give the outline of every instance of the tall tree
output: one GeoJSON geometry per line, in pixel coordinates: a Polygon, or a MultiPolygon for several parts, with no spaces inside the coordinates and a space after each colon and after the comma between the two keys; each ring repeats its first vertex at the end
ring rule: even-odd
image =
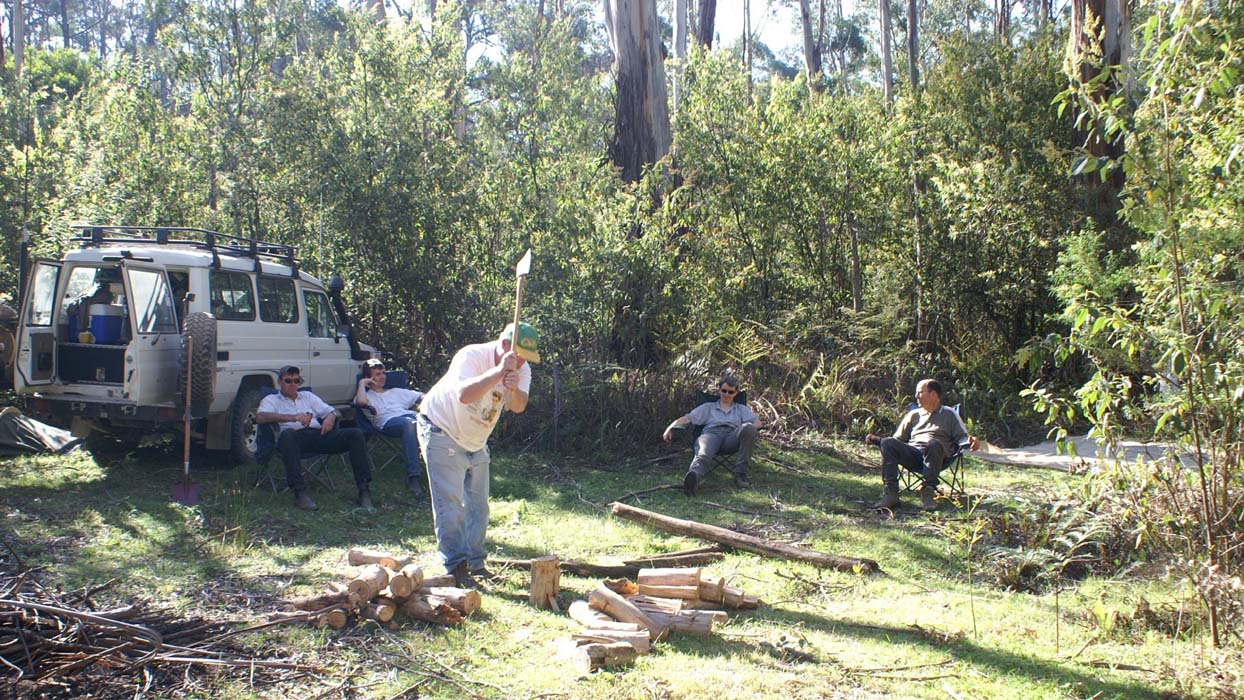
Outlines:
{"type": "MultiPolygon", "coordinates": [[[[1067,47],[1066,69],[1074,87],[1080,90],[1087,107],[1102,104],[1120,92],[1127,92],[1131,81],[1130,62],[1131,0],[1072,0],[1072,24],[1067,47]],[[1099,80],[1104,71],[1112,71],[1106,80],[1099,80]]],[[[1079,135],[1083,140],[1087,154],[1094,157],[1118,157],[1122,151],[1122,140],[1113,138],[1103,133],[1103,126],[1092,119],[1079,135]]],[[[1122,186],[1122,170],[1115,170],[1116,186],[1122,186]]]]}
{"type": "Polygon", "coordinates": [[[677,62],[673,84],[673,109],[676,114],[679,106],[683,68],[687,53],[688,13],[687,0],[674,0],[674,51],[677,62]]]}
{"type": "Polygon", "coordinates": [[[882,86],[884,99],[887,109],[893,104],[893,69],[890,6],[889,0],[879,0],[879,26],[881,45],[882,73],[882,86]]]}
{"type": "Polygon", "coordinates": [[[613,73],[616,92],[614,136],[610,146],[611,159],[621,170],[622,178],[628,182],[638,181],[645,166],[653,164],[668,153],[671,143],[670,123],[663,62],[664,58],[655,0],[606,0],[606,20],[614,53],[613,73]]]}
{"type": "Polygon", "coordinates": [[[711,48],[715,28],[716,0],[699,0],[698,5],[696,28],[696,38],[699,44],[707,49],[711,48]]]}
{"type": "Polygon", "coordinates": [[[16,77],[20,79],[22,75],[25,53],[25,37],[26,31],[24,17],[23,0],[13,0],[12,17],[12,25],[11,30],[13,39],[14,71],[16,77]]]}
{"type": "MultiPolygon", "coordinates": [[[[810,9],[809,0],[799,0],[799,4],[804,50],[806,72],[809,84],[814,90],[819,90],[822,85],[821,77],[822,69],[822,63],[820,47],[820,35],[815,33],[810,9]]],[[[823,18],[823,0],[821,17],[823,18]]]]}
{"type": "Polygon", "coordinates": [[[909,81],[913,96],[919,96],[919,45],[918,41],[919,29],[919,4],[917,0],[907,0],[907,50],[909,81]]]}

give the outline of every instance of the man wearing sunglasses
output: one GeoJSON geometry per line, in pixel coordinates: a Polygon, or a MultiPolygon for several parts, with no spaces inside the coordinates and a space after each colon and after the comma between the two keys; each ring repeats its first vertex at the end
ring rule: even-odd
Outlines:
{"type": "Polygon", "coordinates": [[[668,443],[672,441],[672,430],[688,423],[705,426],[694,446],[695,455],[684,480],[684,487],[688,495],[694,495],[714,457],[720,452],[735,452],[734,484],[742,489],[750,486],[747,476],[750,459],[761,422],[754,412],[744,404],[734,402],[739,390],[739,381],[728,373],[719,380],[719,401],[701,404],[687,414],[673,421],[663,433],[663,440],[668,443]]]}
{"type": "Polygon", "coordinates": [[[278,423],[279,433],[277,448],[285,465],[287,482],[295,494],[295,505],[300,509],[313,511],[319,508],[306,492],[302,474],[301,459],[306,456],[348,452],[358,490],[358,505],[367,510],[374,510],[369,487],[371,476],[364,435],[356,428],[336,429],[337,411],[311,392],[298,390],[303,381],[298,367],[290,365],[279,369],[279,393],[266,396],[260,402],[256,416],[256,424],[278,423]]]}

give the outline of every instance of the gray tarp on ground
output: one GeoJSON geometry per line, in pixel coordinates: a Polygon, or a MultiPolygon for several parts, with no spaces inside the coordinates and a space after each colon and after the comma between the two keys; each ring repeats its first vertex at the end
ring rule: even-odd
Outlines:
{"type": "Polygon", "coordinates": [[[72,437],[70,432],[43,423],[28,417],[15,408],[7,408],[0,412],[0,456],[11,456],[24,453],[50,452],[60,454],[68,452],[79,446],[83,440],[72,437]]]}

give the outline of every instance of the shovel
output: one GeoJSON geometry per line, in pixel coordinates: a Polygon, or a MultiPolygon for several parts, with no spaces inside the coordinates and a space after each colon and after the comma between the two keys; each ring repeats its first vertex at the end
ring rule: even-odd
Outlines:
{"type": "MultiPolygon", "coordinates": [[[[190,421],[191,413],[190,409],[191,391],[191,363],[186,361],[186,373],[185,408],[183,421],[184,443],[183,451],[184,463],[182,480],[173,484],[173,500],[180,504],[190,506],[198,504],[199,500],[199,485],[190,479],[190,421]]],[[[187,341],[187,358],[192,357],[193,341],[193,336],[188,336],[187,341]]]]}

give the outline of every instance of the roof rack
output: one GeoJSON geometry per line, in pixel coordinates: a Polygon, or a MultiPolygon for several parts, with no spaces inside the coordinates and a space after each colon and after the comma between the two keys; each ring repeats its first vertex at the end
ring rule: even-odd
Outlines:
{"type": "Polygon", "coordinates": [[[291,276],[297,276],[298,268],[294,246],[274,243],[192,227],[120,226],[74,225],[79,232],[70,242],[76,242],[83,248],[100,246],[106,244],[126,244],[138,241],[166,245],[186,246],[209,251],[213,258],[213,267],[220,267],[219,254],[250,258],[255,261],[257,272],[262,272],[261,258],[289,266],[291,270],[291,276]]]}

